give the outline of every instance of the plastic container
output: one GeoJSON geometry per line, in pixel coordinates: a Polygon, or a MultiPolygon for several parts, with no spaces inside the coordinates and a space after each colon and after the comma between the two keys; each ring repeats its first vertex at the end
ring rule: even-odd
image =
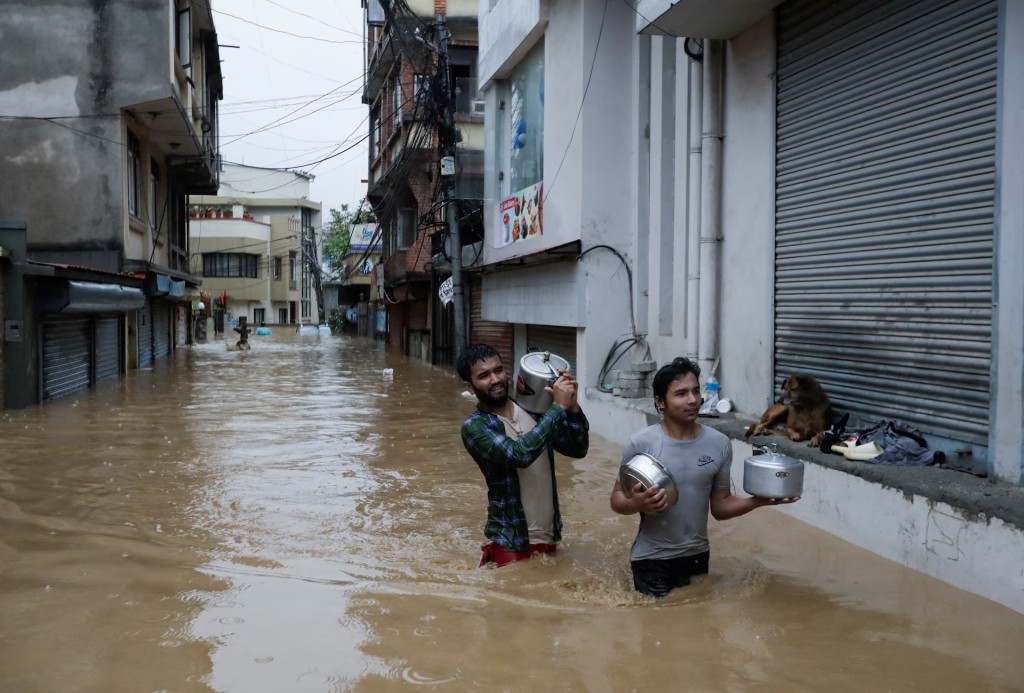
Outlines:
{"type": "Polygon", "coordinates": [[[708,377],[705,386],[705,394],[704,401],[700,409],[700,413],[718,415],[719,393],[719,383],[713,375],[708,377]]]}

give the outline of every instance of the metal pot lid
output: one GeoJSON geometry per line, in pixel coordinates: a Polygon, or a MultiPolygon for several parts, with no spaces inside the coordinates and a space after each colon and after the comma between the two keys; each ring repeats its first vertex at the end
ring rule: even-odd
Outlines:
{"type": "Polygon", "coordinates": [[[558,374],[558,369],[569,370],[569,362],[556,354],[547,351],[537,352],[529,352],[522,357],[520,364],[522,369],[545,378],[557,378],[558,374]]]}
{"type": "Polygon", "coordinates": [[[754,445],[754,454],[745,461],[784,468],[804,465],[803,461],[787,455],[778,452],[776,444],[754,445]]]}

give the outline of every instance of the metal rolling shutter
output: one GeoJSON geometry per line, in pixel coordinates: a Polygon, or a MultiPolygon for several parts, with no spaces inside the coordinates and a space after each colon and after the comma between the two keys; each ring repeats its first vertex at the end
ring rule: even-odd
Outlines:
{"type": "Polygon", "coordinates": [[[499,352],[504,365],[514,364],[514,352],[513,343],[514,329],[512,323],[482,320],[482,280],[477,276],[470,279],[469,286],[471,294],[470,301],[470,342],[477,344],[488,344],[492,346],[499,352]]]}
{"type": "Polygon", "coordinates": [[[146,305],[137,312],[138,365],[140,368],[151,366],[153,359],[152,305],[148,300],[146,305]]]}
{"type": "Polygon", "coordinates": [[[778,8],[775,375],[777,386],[792,372],[815,374],[836,405],[868,420],[896,418],[942,438],[986,445],[989,402],[993,253],[997,19],[996,0],[808,0],[793,0],[778,8]]]}
{"type": "Polygon", "coordinates": [[[526,333],[528,350],[550,351],[567,360],[573,373],[577,373],[576,350],[576,327],[560,327],[541,325],[527,325],[526,333]]]}
{"type": "Polygon", "coordinates": [[[151,307],[152,319],[153,345],[153,356],[154,360],[165,357],[170,353],[170,307],[166,302],[158,300],[154,300],[151,307]]]}
{"type": "Polygon", "coordinates": [[[42,399],[45,401],[55,399],[89,387],[91,383],[91,357],[92,329],[90,317],[68,316],[51,316],[43,319],[41,327],[43,392],[42,399]]]}
{"type": "Polygon", "coordinates": [[[122,371],[122,355],[121,316],[117,314],[104,314],[96,317],[95,326],[94,353],[94,382],[98,383],[119,377],[122,371]]]}

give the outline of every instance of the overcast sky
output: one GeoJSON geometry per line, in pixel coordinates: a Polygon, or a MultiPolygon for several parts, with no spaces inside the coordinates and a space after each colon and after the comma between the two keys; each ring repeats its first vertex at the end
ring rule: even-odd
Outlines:
{"type": "MultiPolygon", "coordinates": [[[[359,0],[213,0],[212,5],[220,45],[240,48],[221,47],[224,88],[220,124],[222,154],[227,161],[265,167],[297,167],[314,175],[310,199],[322,203],[324,220],[328,219],[328,209],[347,203],[354,205],[365,196],[367,169],[367,108],[361,101],[363,83],[362,12],[359,0]]],[[[266,190],[257,173],[250,182],[252,191],[266,190]]]]}

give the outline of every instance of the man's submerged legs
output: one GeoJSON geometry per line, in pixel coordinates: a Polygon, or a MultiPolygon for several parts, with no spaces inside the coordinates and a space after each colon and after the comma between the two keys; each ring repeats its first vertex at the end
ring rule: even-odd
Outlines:
{"type": "Polygon", "coordinates": [[[674,589],[690,585],[692,575],[707,574],[709,569],[709,551],[696,555],[670,559],[633,561],[631,565],[635,590],[653,597],[662,598],[666,596],[674,589]]]}

